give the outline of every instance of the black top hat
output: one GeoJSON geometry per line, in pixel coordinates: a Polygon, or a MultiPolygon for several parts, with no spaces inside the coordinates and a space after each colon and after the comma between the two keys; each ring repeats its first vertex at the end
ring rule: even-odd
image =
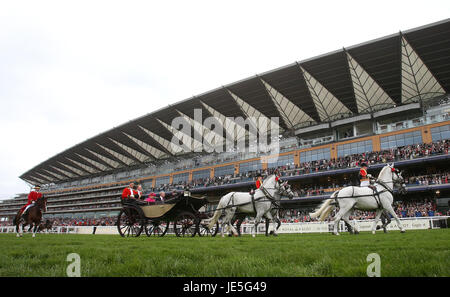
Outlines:
{"type": "Polygon", "coordinates": [[[367,167],[368,166],[366,162],[365,163],[364,161],[360,163],[360,166],[363,167],[367,167]]]}
{"type": "Polygon", "coordinates": [[[262,177],[261,173],[257,173],[256,177],[262,177]]]}

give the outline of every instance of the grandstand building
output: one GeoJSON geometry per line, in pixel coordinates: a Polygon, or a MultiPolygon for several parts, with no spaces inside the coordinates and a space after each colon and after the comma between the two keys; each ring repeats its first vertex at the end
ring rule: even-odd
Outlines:
{"type": "MultiPolygon", "coordinates": [[[[121,206],[120,193],[130,180],[139,180],[146,192],[190,188],[192,192],[206,194],[212,201],[229,190],[248,191],[253,184],[255,172],[269,173],[276,168],[293,184],[300,196],[282,203],[287,208],[297,208],[316,204],[337,188],[353,183],[360,159],[368,160],[373,175],[387,162],[395,162],[397,167],[405,171],[408,183],[408,195],[397,199],[414,199],[419,197],[433,199],[442,210],[448,210],[450,157],[448,153],[450,134],[450,18],[433,24],[401,32],[281,67],[198,95],[128,122],[78,144],[39,164],[20,176],[26,183],[43,185],[43,191],[48,198],[46,218],[99,218],[116,216],[121,206]],[[196,119],[195,110],[200,110],[204,118],[212,116],[222,120],[227,117],[258,118],[279,118],[279,155],[263,154],[259,152],[232,150],[209,153],[197,149],[204,140],[219,139],[231,133],[226,124],[214,131],[196,119]],[[181,137],[179,132],[172,124],[172,119],[182,116],[191,126],[190,133],[185,133],[178,147],[173,145],[173,140],[181,137]],[[181,149],[182,145],[196,149],[188,153],[181,149]]],[[[27,200],[27,192],[0,204],[0,218],[10,219],[27,200]]],[[[245,135],[246,126],[235,126],[232,136],[236,143],[238,135],[245,135]],[[237,133],[239,128],[245,133],[237,133]]]]}

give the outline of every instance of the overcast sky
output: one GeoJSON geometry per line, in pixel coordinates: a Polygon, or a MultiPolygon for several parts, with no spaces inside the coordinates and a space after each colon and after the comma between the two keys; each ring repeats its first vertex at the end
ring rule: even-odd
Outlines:
{"type": "Polygon", "coordinates": [[[29,188],[18,176],[45,160],[66,149],[111,128],[165,106],[226,84],[301,60],[447,18],[450,10],[450,1],[366,1],[317,1],[224,1],[167,1],[0,1],[0,129],[1,135],[0,158],[0,198],[8,198],[17,193],[28,192],[29,188]]]}

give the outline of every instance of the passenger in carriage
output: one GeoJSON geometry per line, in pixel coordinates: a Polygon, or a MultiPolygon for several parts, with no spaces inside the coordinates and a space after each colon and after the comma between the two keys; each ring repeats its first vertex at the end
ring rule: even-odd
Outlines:
{"type": "Polygon", "coordinates": [[[161,197],[161,202],[163,203],[168,201],[169,200],[170,200],[179,196],[179,193],[176,191],[174,190],[171,192],[165,193],[167,192],[161,191],[159,194],[160,199],[161,197]]]}
{"type": "Polygon", "coordinates": [[[165,203],[166,201],[176,197],[179,195],[176,191],[173,191],[169,193],[167,193],[163,191],[162,191],[158,193],[150,193],[148,197],[148,198],[145,199],[146,202],[149,202],[153,204],[156,203],[165,203]]]}
{"type": "Polygon", "coordinates": [[[148,197],[144,200],[150,204],[155,204],[156,200],[155,197],[156,199],[156,194],[154,193],[150,193],[148,197]]]}
{"type": "Polygon", "coordinates": [[[139,199],[143,198],[143,189],[141,184],[138,184],[137,187],[137,191],[136,189],[137,195],[137,197],[135,198],[139,199]]]}

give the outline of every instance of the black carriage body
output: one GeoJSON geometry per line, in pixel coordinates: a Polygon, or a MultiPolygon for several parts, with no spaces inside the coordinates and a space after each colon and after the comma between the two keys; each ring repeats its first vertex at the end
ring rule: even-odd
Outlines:
{"type": "MultiPolygon", "coordinates": [[[[123,207],[119,214],[117,225],[120,236],[130,236],[129,235],[137,237],[145,229],[147,236],[155,235],[156,236],[164,236],[169,228],[170,222],[173,222],[174,231],[177,236],[193,236],[197,233],[202,236],[202,234],[211,233],[209,229],[205,232],[206,224],[200,225],[201,220],[209,217],[204,213],[199,212],[199,209],[209,202],[203,197],[192,197],[189,192],[184,192],[183,195],[169,199],[164,204],[155,204],[149,205],[141,201],[131,200],[122,202],[123,207]],[[165,222],[165,227],[161,227],[165,222]]],[[[214,228],[214,235],[217,233],[216,228],[214,228]]]]}

